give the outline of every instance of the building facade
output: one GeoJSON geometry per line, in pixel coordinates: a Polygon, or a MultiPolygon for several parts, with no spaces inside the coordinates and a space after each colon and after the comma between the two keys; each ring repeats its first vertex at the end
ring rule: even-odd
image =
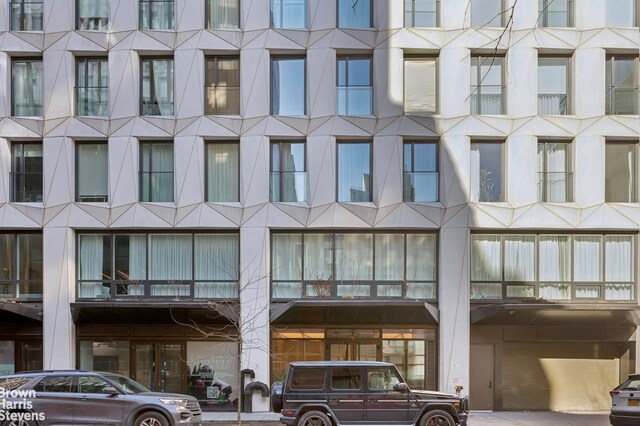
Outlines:
{"type": "MultiPolygon", "coordinates": [[[[11,0],[0,6],[0,256],[3,272],[0,299],[0,366],[5,373],[43,368],[108,370],[128,375],[154,390],[194,394],[208,410],[234,410],[245,379],[269,384],[283,377],[286,363],[297,360],[376,360],[396,363],[412,387],[470,394],[472,409],[608,409],[608,390],[638,368],[636,330],[640,321],[638,301],[638,145],[640,138],[639,6],[636,0],[47,0],[11,0]],[[255,378],[240,376],[244,369],[254,370],[255,378]]],[[[253,411],[269,410],[269,399],[254,394],[253,411]]]]}

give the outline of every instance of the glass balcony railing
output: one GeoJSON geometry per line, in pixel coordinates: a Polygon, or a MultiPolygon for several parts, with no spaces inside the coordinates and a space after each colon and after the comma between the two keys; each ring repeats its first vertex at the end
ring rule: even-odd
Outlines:
{"type": "Polygon", "coordinates": [[[373,113],[372,108],[372,104],[373,88],[370,86],[339,86],[337,89],[337,111],[338,115],[350,115],[357,116],[370,115],[373,113]]]}
{"type": "Polygon", "coordinates": [[[550,283],[546,282],[518,283],[484,282],[471,282],[471,299],[477,301],[519,299],[541,299],[562,302],[584,302],[593,300],[623,302],[632,302],[636,299],[634,293],[635,283],[609,283],[561,282],[550,283]]]}
{"type": "Polygon", "coordinates": [[[42,282],[38,281],[18,282],[0,282],[0,299],[5,299],[23,301],[42,301],[43,295],[42,282]]]}
{"type": "Polygon", "coordinates": [[[205,87],[206,101],[205,113],[215,115],[240,115],[240,87],[230,87],[205,87]]]}
{"type": "Polygon", "coordinates": [[[566,94],[539,93],[538,96],[538,113],[542,115],[568,115],[568,99],[566,94]]]}
{"type": "Polygon", "coordinates": [[[411,173],[404,173],[403,198],[405,202],[420,202],[425,203],[438,201],[439,177],[439,172],[413,172],[411,173]]]}
{"type": "Polygon", "coordinates": [[[109,95],[107,87],[76,87],[76,115],[81,116],[108,116],[108,99],[109,95]]]}
{"type": "Polygon", "coordinates": [[[607,88],[605,92],[605,113],[608,115],[638,115],[638,95],[639,91],[637,87],[629,87],[627,88],[607,88]]]}
{"type": "Polygon", "coordinates": [[[108,299],[129,300],[178,298],[182,300],[197,299],[232,299],[238,297],[238,281],[179,281],[173,282],[165,281],[78,281],[77,299],[84,299],[103,300],[108,299]]]}
{"type": "Polygon", "coordinates": [[[372,299],[403,299],[436,300],[436,284],[432,282],[401,282],[389,281],[367,282],[355,281],[336,282],[328,280],[318,280],[314,281],[272,281],[272,299],[288,299],[310,298],[335,299],[367,298],[372,299]]]}
{"type": "Polygon", "coordinates": [[[271,172],[270,199],[275,202],[305,202],[307,199],[307,172],[271,172]]]}

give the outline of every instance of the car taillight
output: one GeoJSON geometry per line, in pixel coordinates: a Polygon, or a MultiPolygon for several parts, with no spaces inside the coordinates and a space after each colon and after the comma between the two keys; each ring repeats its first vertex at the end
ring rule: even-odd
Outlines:
{"type": "Polygon", "coordinates": [[[620,394],[620,390],[613,390],[609,392],[610,396],[612,397],[616,396],[620,394]]]}

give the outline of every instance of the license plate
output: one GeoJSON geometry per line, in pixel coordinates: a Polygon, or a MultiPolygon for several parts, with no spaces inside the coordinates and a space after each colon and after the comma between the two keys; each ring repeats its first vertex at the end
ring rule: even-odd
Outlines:
{"type": "Polygon", "coordinates": [[[630,406],[640,406],[640,399],[629,399],[627,405],[630,406]]]}

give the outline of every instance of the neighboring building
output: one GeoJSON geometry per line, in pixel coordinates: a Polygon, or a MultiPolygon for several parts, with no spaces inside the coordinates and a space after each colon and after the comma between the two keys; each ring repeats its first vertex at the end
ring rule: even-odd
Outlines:
{"type": "MultiPolygon", "coordinates": [[[[11,0],[0,8],[0,133],[0,345],[1,371],[80,368],[120,372],[156,390],[194,393],[208,410],[231,410],[240,390],[239,369],[253,369],[257,380],[268,384],[282,377],[287,361],[352,359],[390,361],[398,366],[412,386],[449,391],[462,385],[474,409],[608,409],[608,391],[638,366],[638,231],[640,227],[638,176],[640,49],[636,0],[517,0],[453,0],[11,0]]],[[[268,399],[254,395],[253,410],[268,411],[268,399]]]]}

